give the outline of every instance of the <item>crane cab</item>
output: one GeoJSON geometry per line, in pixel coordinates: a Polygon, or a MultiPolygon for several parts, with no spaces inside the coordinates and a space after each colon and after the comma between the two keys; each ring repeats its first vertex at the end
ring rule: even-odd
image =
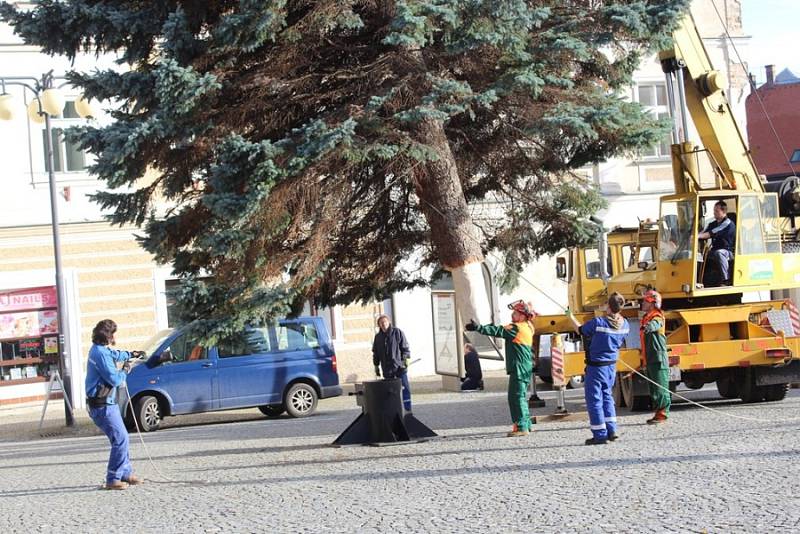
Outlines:
{"type": "Polygon", "coordinates": [[[681,299],[708,295],[739,294],[743,292],[776,289],[795,286],[800,280],[800,254],[787,254],[782,251],[782,235],[777,194],[751,191],[709,190],[683,193],[663,197],[661,201],[658,236],[656,287],[666,299],[681,299]],[[699,240],[698,235],[704,231],[713,220],[713,205],[722,200],[727,206],[727,216],[735,226],[735,239],[733,256],[730,262],[728,280],[720,277],[720,267],[709,253],[709,240],[699,240]]]}

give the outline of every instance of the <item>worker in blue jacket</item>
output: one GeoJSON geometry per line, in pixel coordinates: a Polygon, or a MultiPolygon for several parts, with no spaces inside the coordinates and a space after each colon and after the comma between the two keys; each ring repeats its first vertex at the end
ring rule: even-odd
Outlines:
{"type": "Polygon", "coordinates": [[[585,381],[585,398],[590,421],[590,426],[593,437],[586,440],[585,445],[605,444],[617,439],[617,422],[612,390],[616,376],[616,364],[620,350],[629,332],[629,325],[620,312],[625,302],[622,296],[615,292],[609,297],[605,316],[592,318],[581,326],[568,308],[567,313],[577,331],[582,335],[590,338],[586,358],[585,381]]]}
{"type": "Polygon", "coordinates": [[[129,486],[143,483],[142,479],[133,475],[129,455],[129,439],[116,399],[117,388],[125,382],[130,358],[138,356],[139,353],[112,349],[108,347],[115,344],[114,336],[118,325],[112,320],[106,319],[97,323],[92,333],[92,346],[89,352],[85,388],[90,417],[109,439],[111,448],[104,488],[110,490],[124,490],[129,486]],[[124,362],[123,370],[116,367],[119,362],[124,362]]]}

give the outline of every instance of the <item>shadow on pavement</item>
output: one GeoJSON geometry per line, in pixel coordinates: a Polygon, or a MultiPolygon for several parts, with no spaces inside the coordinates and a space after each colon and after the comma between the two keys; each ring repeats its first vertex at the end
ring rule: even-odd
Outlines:
{"type": "MultiPolygon", "coordinates": [[[[764,452],[743,453],[727,453],[630,458],[600,458],[593,460],[539,464],[510,464],[502,469],[517,474],[524,472],[549,472],[602,467],[608,469],[642,465],[659,465],[663,464],[709,462],[730,459],[740,460],[749,457],[763,458],[764,452]]],[[[371,472],[322,475],[309,475],[243,480],[211,482],[206,485],[213,486],[256,485],[307,482],[353,482],[373,480],[377,474],[371,472]]],[[[437,478],[478,474],[484,474],[487,468],[483,466],[453,468],[408,470],[380,472],[380,479],[404,479],[437,478]]],[[[786,456],[796,457],[800,450],[790,450],[770,452],[771,457],[786,456]]]]}

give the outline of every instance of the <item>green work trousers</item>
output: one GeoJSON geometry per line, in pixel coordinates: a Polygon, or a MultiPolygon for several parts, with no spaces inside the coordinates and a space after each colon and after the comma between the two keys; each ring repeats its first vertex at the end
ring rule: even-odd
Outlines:
{"type": "Polygon", "coordinates": [[[530,416],[528,407],[527,394],[531,376],[530,374],[519,376],[515,374],[510,374],[508,388],[508,402],[512,420],[519,430],[530,430],[530,416]]]}
{"type": "Polygon", "coordinates": [[[659,387],[649,382],[650,394],[654,410],[663,409],[668,416],[671,403],[671,396],[669,390],[669,368],[658,363],[654,365],[647,365],[647,376],[662,387],[659,387]]]}

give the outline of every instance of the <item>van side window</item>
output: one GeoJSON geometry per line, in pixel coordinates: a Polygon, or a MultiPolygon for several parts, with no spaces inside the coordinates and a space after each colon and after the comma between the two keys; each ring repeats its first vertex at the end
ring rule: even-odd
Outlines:
{"type": "Polygon", "coordinates": [[[276,327],[276,334],[278,342],[278,350],[302,350],[312,348],[316,348],[320,347],[317,330],[313,324],[303,323],[291,323],[289,324],[282,324],[276,327]]]}
{"type": "Polygon", "coordinates": [[[218,354],[221,358],[251,355],[265,353],[271,350],[267,328],[256,328],[248,327],[241,333],[222,340],[218,345],[218,354]]]}
{"type": "Polygon", "coordinates": [[[172,356],[172,361],[167,363],[179,363],[187,361],[200,360],[208,359],[207,349],[199,344],[196,340],[184,334],[172,341],[168,348],[172,356]]]}

